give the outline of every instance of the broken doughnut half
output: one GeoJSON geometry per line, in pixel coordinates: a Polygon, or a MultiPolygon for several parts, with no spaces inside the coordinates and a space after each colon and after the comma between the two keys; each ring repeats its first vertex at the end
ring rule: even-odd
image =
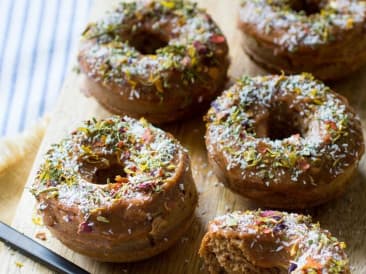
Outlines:
{"type": "Polygon", "coordinates": [[[339,241],[326,230],[320,228],[319,224],[312,223],[311,217],[298,214],[267,210],[255,210],[257,211],[235,212],[218,217],[209,223],[208,231],[202,241],[199,253],[203,259],[210,273],[312,273],[350,273],[349,262],[345,250],[345,243],[339,241]]]}

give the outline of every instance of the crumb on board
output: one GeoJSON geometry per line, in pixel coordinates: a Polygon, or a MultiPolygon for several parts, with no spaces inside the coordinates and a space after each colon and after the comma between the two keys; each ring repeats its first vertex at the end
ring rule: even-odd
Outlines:
{"type": "Polygon", "coordinates": [[[42,226],[43,226],[43,222],[41,216],[37,215],[33,215],[35,216],[32,216],[32,221],[35,225],[42,226]]]}
{"type": "Polygon", "coordinates": [[[35,236],[38,240],[39,239],[43,241],[46,241],[47,240],[46,233],[44,232],[39,232],[35,234],[35,236]]]}
{"type": "Polygon", "coordinates": [[[21,262],[17,261],[15,263],[16,267],[21,268],[25,265],[21,262]]]}

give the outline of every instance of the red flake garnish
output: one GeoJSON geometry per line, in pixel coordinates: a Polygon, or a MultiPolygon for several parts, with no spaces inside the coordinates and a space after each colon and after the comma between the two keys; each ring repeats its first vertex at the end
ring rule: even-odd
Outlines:
{"type": "Polygon", "coordinates": [[[92,232],[93,223],[83,222],[79,224],[78,233],[88,233],[92,232]]]}
{"type": "Polygon", "coordinates": [[[303,159],[299,159],[298,162],[299,168],[304,171],[309,169],[310,167],[310,165],[305,159],[301,158],[303,159]]]}
{"type": "Polygon", "coordinates": [[[329,120],[325,122],[331,129],[336,130],[337,130],[337,126],[335,122],[331,121],[329,121],[329,120]]]}
{"type": "Polygon", "coordinates": [[[331,139],[331,135],[329,134],[325,134],[323,138],[323,140],[326,144],[329,143],[330,143],[331,139]]]}
{"type": "Polygon", "coordinates": [[[204,44],[199,41],[195,41],[194,40],[193,45],[198,53],[201,54],[206,54],[207,52],[207,48],[204,44]]]}
{"type": "Polygon", "coordinates": [[[270,210],[265,210],[267,211],[262,211],[260,214],[261,217],[270,217],[275,216],[279,213],[278,212],[270,210]]]}
{"type": "Polygon", "coordinates": [[[267,152],[268,148],[267,144],[263,142],[259,142],[257,146],[257,151],[262,154],[265,154],[267,152]]]}
{"type": "Polygon", "coordinates": [[[154,190],[155,184],[154,182],[144,182],[145,183],[141,183],[139,186],[138,184],[138,189],[142,191],[145,191],[146,192],[154,190]]]}
{"type": "Polygon", "coordinates": [[[118,149],[119,148],[122,148],[124,144],[123,141],[119,141],[117,144],[118,149]]]}
{"type": "Polygon", "coordinates": [[[151,131],[150,128],[147,128],[144,133],[142,137],[142,139],[143,139],[145,143],[149,143],[153,140],[153,136],[151,131]]]}
{"type": "Polygon", "coordinates": [[[225,41],[225,37],[222,35],[213,35],[212,37],[211,35],[210,41],[217,44],[222,43],[226,42],[225,41]]]}
{"type": "Polygon", "coordinates": [[[322,265],[316,260],[310,257],[308,257],[306,261],[306,263],[303,268],[306,269],[313,269],[320,270],[322,267],[322,265]]]}

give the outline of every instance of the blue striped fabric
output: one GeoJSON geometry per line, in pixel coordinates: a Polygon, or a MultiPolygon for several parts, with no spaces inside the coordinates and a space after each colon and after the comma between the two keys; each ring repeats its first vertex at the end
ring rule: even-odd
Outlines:
{"type": "Polygon", "coordinates": [[[61,87],[66,73],[70,68],[79,39],[80,33],[87,20],[92,0],[0,0],[0,136],[9,135],[22,131],[37,120],[41,116],[52,109],[61,87]]]}

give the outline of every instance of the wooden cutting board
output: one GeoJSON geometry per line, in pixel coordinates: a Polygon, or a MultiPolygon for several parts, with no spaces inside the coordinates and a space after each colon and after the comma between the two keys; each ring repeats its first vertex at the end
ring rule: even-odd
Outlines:
{"type": "MultiPolygon", "coordinates": [[[[36,225],[33,219],[35,212],[35,200],[31,195],[26,187],[18,207],[16,215],[12,224],[18,230],[33,238],[37,232],[47,232],[47,240],[40,242],[70,260],[93,273],[200,273],[205,271],[197,254],[199,245],[208,221],[216,216],[232,210],[256,208],[256,205],[224,188],[220,185],[207,164],[206,153],[203,136],[205,129],[200,116],[195,119],[163,128],[171,132],[189,149],[192,161],[193,175],[199,191],[199,206],[196,211],[196,217],[194,223],[187,234],[171,249],[151,259],[141,262],[129,264],[115,264],[99,263],[75,253],[64,246],[49,234],[45,227],[36,225]]],[[[345,241],[348,245],[348,252],[354,273],[366,273],[366,157],[364,157],[354,178],[353,183],[344,197],[320,207],[304,212],[312,215],[323,227],[328,229],[340,239],[345,241]]],[[[73,72],[68,76],[53,117],[34,165],[33,170],[27,184],[31,184],[42,155],[51,143],[58,141],[75,127],[83,120],[93,117],[105,117],[110,114],[99,106],[94,99],[84,97],[79,91],[80,76],[73,72]]],[[[257,67],[245,56],[240,47],[241,36],[236,27],[237,14],[239,5],[239,0],[199,0],[199,6],[206,8],[222,29],[229,41],[231,60],[230,77],[234,79],[244,74],[254,75],[266,73],[257,67]]],[[[332,84],[333,88],[347,97],[358,112],[363,121],[364,135],[366,127],[366,67],[346,80],[332,84]]],[[[0,273],[50,273],[47,269],[27,258],[9,249],[4,249],[0,256],[0,273]]],[[[92,15],[92,20],[103,14],[105,10],[111,8],[112,1],[99,0],[95,2],[94,11],[92,15]]]]}

